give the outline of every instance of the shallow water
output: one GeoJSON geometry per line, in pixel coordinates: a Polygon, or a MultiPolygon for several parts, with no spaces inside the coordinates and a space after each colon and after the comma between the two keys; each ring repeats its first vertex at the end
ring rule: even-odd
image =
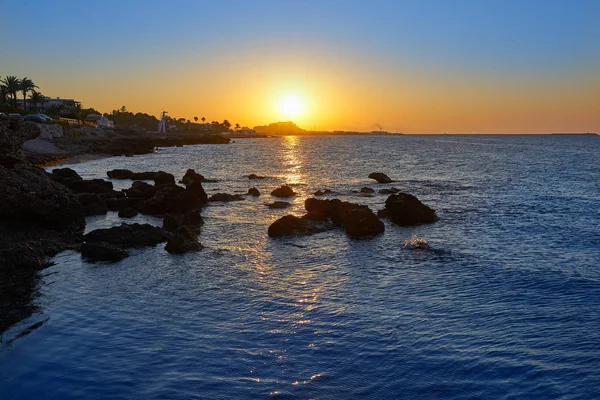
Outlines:
{"type": "MultiPolygon", "coordinates": [[[[264,195],[239,202],[211,204],[202,212],[206,222],[199,237],[205,248],[202,252],[173,257],[161,246],[132,251],[132,256],[116,264],[88,264],[75,252],[61,252],[43,274],[38,301],[40,312],[4,334],[0,355],[0,399],[138,398],[143,399],[317,398],[530,399],[592,399],[600,392],[600,138],[594,136],[443,136],[357,137],[296,137],[236,140],[232,145],[209,145],[162,149],[158,154],[97,160],[72,166],[85,178],[104,177],[107,169],[164,170],[181,177],[188,167],[220,182],[203,184],[207,192],[243,193],[255,185],[264,195]],[[392,186],[411,193],[438,211],[439,223],[406,229],[386,222],[386,233],[369,240],[352,240],[340,231],[276,240],[267,237],[267,225],[284,214],[302,214],[304,200],[315,190],[329,188],[339,193],[331,196],[381,209],[387,196],[375,193],[372,197],[351,193],[365,186],[377,189],[392,186]],[[270,211],[264,204],[273,200],[268,192],[283,183],[297,184],[292,209],[270,211]],[[372,171],[383,171],[399,182],[381,186],[366,177],[372,171]],[[426,250],[402,246],[413,232],[428,241],[426,250]],[[27,326],[44,321],[40,327],[13,341],[27,326]],[[250,172],[270,177],[259,182],[246,179],[250,172]]],[[[115,213],[88,219],[88,231],[121,223],[115,213]]],[[[161,219],[139,216],[133,220],[161,224],[161,219]]],[[[128,187],[131,181],[114,181],[116,188],[128,187]]]]}

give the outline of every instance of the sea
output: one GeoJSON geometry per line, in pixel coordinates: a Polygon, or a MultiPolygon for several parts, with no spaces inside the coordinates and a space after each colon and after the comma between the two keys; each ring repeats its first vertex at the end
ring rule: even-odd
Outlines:
{"type": "MultiPolygon", "coordinates": [[[[172,172],[179,180],[189,167],[217,182],[203,184],[207,193],[243,194],[255,186],[263,195],[229,203],[211,203],[202,210],[201,252],[171,256],[162,245],[130,251],[130,257],[117,263],[87,263],[74,251],[64,251],[52,259],[53,265],[42,272],[35,304],[38,312],[4,332],[0,346],[0,399],[36,399],[600,399],[600,137],[577,135],[397,135],[365,136],[284,137],[235,139],[230,145],[205,145],[163,148],[154,154],[100,159],[71,165],[84,178],[106,178],[107,169],[172,172]],[[391,186],[412,194],[437,211],[438,223],[404,228],[385,221],[385,234],[361,240],[351,239],[341,230],[277,239],[267,237],[268,225],[286,214],[303,215],[305,201],[317,190],[330,189],[336,193],[324,196],[366,205],[375,211],[383,209],[387,196],[378,191],[391,186]],[[297,193],[289,209],[269,210],[272,189],[289,183],[297,193]],[[372,172],[384,172],[396,182],[380,185],[367,177],[372,172]],[[404,245],[413,234],[427,242],[427,247],[404,245]],[[362,187],[374,188],[374,194],[359,193],[362,187]],[[251,173],[267,177],[261,180],[248,180],[251,173]]],[[[132,222],[162,224],[162,220],[141,215],[127,222],[111,212],[88,218],[86,231],[132,222]]],[[[129,187],[132,181],[112,181],[117,189],[129,187]]]]}

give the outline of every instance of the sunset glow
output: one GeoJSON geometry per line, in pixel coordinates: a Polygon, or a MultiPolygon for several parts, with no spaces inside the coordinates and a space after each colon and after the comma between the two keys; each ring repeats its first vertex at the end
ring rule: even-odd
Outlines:
{"type": "Polygon", "coordinates": [[[302,116],[304,109],[304,102],[301,98],[296,95],[286,95],[280,99],[279,104],[279,110],[283,118],[294,119],[302,116]]]}

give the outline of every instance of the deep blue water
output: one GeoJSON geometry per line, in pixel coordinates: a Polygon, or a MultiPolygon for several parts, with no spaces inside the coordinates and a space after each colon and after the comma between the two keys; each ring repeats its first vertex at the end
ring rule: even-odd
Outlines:
{"type": "MultiPolygon", "coordinates": [[[[188,167],[220,182],[204,184],[207,192],[243,193],[255,185],[264,195],[241,202],[211,204],[202,212],[206,222],[199,239],[206,247],[202,252],[173,257],[161,246],[132,251],[132,256],[116,264],[87,264],[76,252],[63,252],[53,260],[56,264],[43,272],[38,301],[40,312],[4,334],[0,355],[0,399],[222,399],[245,398],[328,399],[349,398],[383,399],[592,399],[600,397],[600,136],[448,136],[383,137],[299,137],[237,140],[232,145],[209,145],[162,149],[158,154],[97,160],[72,166],[84,177],[105,177],[106,169],[165,170],[181,177],[188,167]],[[377,189],[391,185],[413,194],[438,211],[439,223],[406,229],[386,222],[386,233],[370,240],[351,240],[341,231],[274,240],[267,237],[267,225],[286,213],[302,214],[304,200],[317,189],[335,189],[339,198],[381,209],[387,196],[364,197],[351,192],[367,185],[377,189]],[[264,204],[273,200],[268,192],[283,183],[302,184],[290,210],[269,210],[264,204]],[[413,232],[427,240],[430,250],[409,249],[402,244],[413,232]],[[366,177],[372,171],[383,171],[399,182],[381,186],[366,177]],[[40,328],[11,342],[24,329],[38,321],[46,321],[40,328]],[[248,181],[249,172],[272,177],[261,181],[248,181]]],[[[115,213],[88,219],[88,230],[121,223],[115,213]]],[[[140,216],[133,220],[160,224],[162,220],[140,216]]],[[[130,181],[113,181],[118,188],[129,186],[130,181]]]]}

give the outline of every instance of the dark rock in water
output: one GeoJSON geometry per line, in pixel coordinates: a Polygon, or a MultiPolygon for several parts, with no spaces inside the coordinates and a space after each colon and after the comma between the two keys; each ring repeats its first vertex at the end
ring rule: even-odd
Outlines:
{"type": "Polygon", "coordinates": [[[152,246],[165,241],[169,238],[169,234],[164,229],[147,224],[122,224],[121,226],[104,229],[98,229],[90,232],[83,237],[86,242],[105,242],[121,248],[138,247],[152,246]]]}
{"type": "Polygon", "coordinates": [[[374,193],[374,189],[368,187],[364,187],[360,189],[360,193],[374,193]]]}
{"type": "Polygon", "coordinates": [[[378,210],[377,212],[377,216],[380,218],[389,218],[390,216],[390,212],[389,210],[384,208],[385,209],[378,210]]]}
{"type": "Polygon", "coordinates": [[[127,207],[119,211],[118,216],[122,218],[132,218],[138,215],[138,213],[135,209],[127,207]]]}
{"type": "Polygon", "coordinates": [[[248,190],[247,194],[255,197],[259,197],[260,196],[260,192],[257,188],[253,187],[249,189],[248,190]]]}
{"type": "Polygon", "coordinates": [[[124,250],[118,247],[108,243],[104,242],[90,242],[82,244],[80,251],[83,257],[92,262],[97,261],[105,261],[116,262],[128,257],[128,253],[124,250]]]}
{"type": "Polygon", "coordinates": [[[82,178],[76,171],[70,168],[60,168],[52,170],[52,174],[56,176],[59,176],[65,178],[69,178],[81,180],[82,178]]]}
{"type": "Polygon", "coordinates": [[[130,198],[148,199],[152,197],[156,192],[156,187],[146,182],[138,181],[134,181],[130,189],[124,189],[124,193],[130,198]]]}
{"type": "Polygon", "coordinates": [[[155,175],[153,179],[155,183],[156,186],[169,185],[175,185],[175,179],[173,175],[162,171],[160,171],[155,173],[155,175]]]}
{"type": "Polygon", "coordinates": [[[181,254],[185,253],[190,252],[200,251],[203,247],[197,240],[188,240],[182,235],[176,234],[168,240],[165,249],[168,252],[174,254],[181,254]]]}
{"type": "Polygon", "coordinates": [[[102,179],[98,179],[84,180],[79,177],[71,178],[67,178],[59,175],[51,174],[50,178],[55,181],[62,184],[70,189],[76,193],[94,193],[98,194],[105,193],[109,193],[113,192],[113,186],[112,182],[106,181],[102,179]]]}
{"type": "Polygon", "coordinates": [[[399,194],[389,196],[385,204],[387,210],[390,218],[393,222],[399,225],[406,226],[418,225],[436,222],[438,218],[434,210],[420,202],[415,196],[405,193],[397,193],[399,194]]]}
{"type": "Polygon", "coordinates": [[[84,211],[76,196],[65,187],[48,178],[47,174],[41,169],[36,167],[21,167],[8,170],[0,166],[0,224],[5,222],[13,224],[24,225],[32,224],[40,228],[70,231],[78,231],[83,230],[85,223],[84,211]]]}
{"type": "Polygon", "coordinates": [[[207,182],[211,183],[213,182],[217,182],[216,180],[212,179],[208,179],[206,178],[202,175],[197,173],[192,169],[187,169],[186,173],[180,182],[186,185],[190,184],[194,182],[207,182]]]}
{"type": "Polygon", "coordinates": [[[342,226],[347,234],[352,237],[361,237],[379,234],[384,232],[385,226],[381,220],[371,211],[369,207],[342,201],[338,199],[328,200],[322,200],[310,198],[305,201],[305,207],[308,212],[307,218],[330,218],[333,223],[337,225],[342,226]]]}
{"type": "Polygon", "coordinates": [[[329,189],[325,189],[324,191],[318,190],[313,194],[316,196],[320,196],[328,194],[335,193],[329,189]]]}
{"type": "Polygon", "coordinates": [[[225,193],[217,193],[209,197],[208,201],[211,202],[223,202],[238,201],[245,200],[245,199],[242,195],[236,194],[233,195],[225,193]]]}
{"type": "Polygon", "coordinates": [[[282,201],[276,201],[274,202],[266,205],[271,209],[281,209],[286,208],[291,206],[291,203],[282,201]]]}
{"type": "Polygon", "coordinates": [[[183,225],[183,216],[181,215],[168,215],[164,217],[162,228],[170,232],[174,232],[181,228],[183,225]]]}
{"type": "Polygon", "coordinates": [[[394,181],[385,174],[380,172],[374,172],[370,174],[369,174],[368,178],[376,180],[379,183],[390,183],[394,181]]]}
{"type": "Polygon", "coordinates": [[[106,203],[98,194],[92,193],[82,193],[78,195],[79,201],[84,208],[85,216],[102,215],[107,214],[108,210],[106,203]]]}
{"type": "Polygon", "coordinates": [[[288,185],[284,185],[276,189],[271,192],[271,195],[278,197],[286,198],[288,197],[292,197],[296,194],[291,187],[287,186],[288,185]]]}
{"type": "Polygon", "coordinates": [[[187,212],[184,216],[184,224],[187,225],[191,226],[198,227],[204,224],[204,221],[199,211],[191,211],[187,212]]]}
{"type": "Polygon", "coordinates": [[[317,221],[325,221],[328,219],[328,215],[316,212],[308,212],[308,213],[302,216],[301,218],[306,220],[317,221]]]}
{"type": "Polygon", "coordinates": [[[153,180],[155,176],[156,172],[143,172],[139,173],[135,172],[125,169],[115,169],[107,172],[107,176],[112,179],[120,179],[143,180],[153,180]]]}
{"type": "Polygon", "coordinates": [[[108,192],[98,194],[101,198],[105,200],[115,198],[125,198],[126,196],[126,194],[122,191],[117,191],[113,190],[108,192]]]}
{"type": "Polygon", "coordinates": [[[252,180],[261,179],[265,179],[265,177],[264,176],[260,176],[255,174],[251,174],[247,177],[252,180]]]}
{"type": "Polygon", "coordinates": [[[200,182],[194,182],[188,185],[186,189],[176,185],[161,185],[156,188],[156,193],[150,198],[139,203],[136,209],[142,213],[152,215],[164,215],[168,213],[184,213],[200,209],[205,205],[208,200],[205,192],[200,182]]]}
{"type": "Polygon", "coordinates": [[[395,194],[399,192],[400,190],[394,187],[390,187],[392,188],[386,188],[379,190],[379,193],[382,194],[395,194]]]}
{"type": "Polygon", "coordinates": [[[109,211],[119,211],[123,210],[127,208],[136,208],[137,206],[142,200],[137,198],[110,198],[105,201],[109,211]]]}
{"type": "Polygon", "coordinates": [[[322,232],[333,228],[332,224],[325,222],[317,222],[301,218],[291,215],[287,215],[280,218],[271,224],[268,229],[268,235],[271,237],[278,237],[294,235],[302,235],[322,232]]]}

